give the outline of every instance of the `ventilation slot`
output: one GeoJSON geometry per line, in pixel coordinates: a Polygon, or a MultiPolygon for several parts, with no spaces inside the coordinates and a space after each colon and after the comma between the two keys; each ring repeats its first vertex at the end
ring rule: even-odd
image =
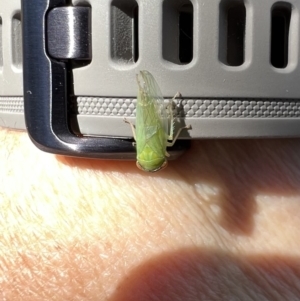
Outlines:
{"type": "Polygon", "coordinates": [[[244,63],[245,51],[245,38],[246,16],[246,9],[243,0],[222,0],[220,4],[220,10],[219,33],[219,60],[223,63],[230,66],[239,66],[244,63]]]}
{"type": "Polygon", "coordinates": [[[0,16],[0,69],[2,69],[3,65],[3,47],[2,32],[2,19],[0,16]]]}
{"type": "Polygon", "coordinates": [[[21,15],[22,14],[18,13],[13,16],[12,23],[12,60],[14,67],[18,69],[18,70],[22,70],[22,34],[21,19],[21,15]]]}
{"type": "Polygon", "coordinates": [[[186,0],[180,1],[169,0],[165,0],[163,4],[163,39],[162,43],[163,47],[163,58],[166,60],[176,64],[187,64],[191,62],[193,58],[193,6],[191,2],[186,0]]]}
{"type": "Polygon", "coordinates": [[[291,15],[291,4],[283,2],[279,2],[274,4],[272,8],[271,19],[271,63],[274,67],[279,68],[284,68],[288,65],[289,39],[289,34],[291,15]]]}
{"type": "Polygon", "coordinates": [[[114,0],[111,5],[111,56],[114,61],[122,63],[133,63],[138,61],[139,55],[138,32],[138,6],[136,2],[131,0],[122,1],[120,0],[114,0]]]}

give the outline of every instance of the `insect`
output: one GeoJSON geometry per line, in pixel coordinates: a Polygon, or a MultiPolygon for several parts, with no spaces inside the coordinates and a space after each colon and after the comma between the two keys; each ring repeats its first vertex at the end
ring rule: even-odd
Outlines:
{"type": "MultiPolygon", "coordinates": [[[[131,125],[137,153],[137,167],[144,171],[153,172],[163,169],[167,166],[167,157],[169,157],[166,148],[174,145],[180,133],[184,129],[191,129],[191,125],[180,128],[174,138],[173,137],[174,125],[172,107],[172,100],[165,104],[165,102],[159,87],[156,81],[150,72],[144,70],[137,73],[138,92],[136,110],[136,126],[126,119],[123,120],[131,125]]],[[[174,98],[178,95],[176,94],[174,98]]]]}

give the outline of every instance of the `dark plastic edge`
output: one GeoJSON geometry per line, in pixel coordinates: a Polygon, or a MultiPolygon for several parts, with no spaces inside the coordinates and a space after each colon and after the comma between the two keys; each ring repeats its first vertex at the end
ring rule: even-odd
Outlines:
{"type": "MultiPolygon", "coordinates": [[[[110,138],[78,137],[71,132],[68,125],[68,112],[67,108],[68,98],[68,73],[67,64],[59,61],[51,60],[47,54],[46,45],[46,15],[49,10],[55,7],[67,5],[66,0],[22,0],[23,46],[24,107],[26,127],[30,137],[34,144],[41,150],[52,153],[70,156],[109,159],[133,159],[137,156],[131,140],[110,138]]],[[[178,156],[190,145],[189,141],[182,140],[173,147],[170,153],[173,158],[178,156]]]]}

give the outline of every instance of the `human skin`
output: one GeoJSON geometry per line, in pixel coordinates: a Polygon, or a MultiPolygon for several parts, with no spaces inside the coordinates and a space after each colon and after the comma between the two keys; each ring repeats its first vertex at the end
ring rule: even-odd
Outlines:
{"type": "Polygon", "coordinates": [[[300,300],[300,139],[274,140],[227,140],[193,141],[191,149],[176,161],[170,162],[167,168],[157,173],[146,173],[136,168],[135,162],[107,161],[70,158],[44,153],[36,148],[25,133],[0,129],[0,300],[81,300],[129,301],[226,300],[300,300]]]}

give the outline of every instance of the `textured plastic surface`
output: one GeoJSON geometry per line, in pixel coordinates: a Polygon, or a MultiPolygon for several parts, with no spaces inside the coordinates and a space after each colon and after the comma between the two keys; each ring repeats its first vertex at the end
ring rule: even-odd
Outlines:
{"type": "Polygon", "coordinates": [[[25,129],[24,108],[24,102],[23,97],[1,97],[0,95],[0,125],[6,127],[6,128],[25,129]]]}
{"type": "MultiPolygon", "coordinates": [[[[100,0],[74,0],[72,4],[90,6],[92,14],[92,59],[90,64],[73,70],[74,84],[74,93],[78,96],[73,113],[81,133],[89,135],[112,135],[120,137],[131,136],[130,130],[123,122],[123,117],[128,116],[134,120],[136,90],[135,74],[142,69],[148,70],[155,76],[165,97],[170,98],[179,90],[183,96],[181,116],[186,118],[185,122],[194,128],[188,133],[192,138],[245,137],[300,137],[299,101],[300,97],[300,66],[299,62],[300,52],[299,42],[300,24],[299,20],[300,2],[296,0],[284,1],[291,6],[288,36],[288,60],[285,68],[276,68],[272,65],[270,56],[271,40],[272,9],[279,3],[283,8],[288,6],[281,1],[269,0],[260,1],[254,0],[195,0],[191,1],[181,0],[152,1],[148,0],[100,0]],[[224,23],[224,12],[232,5],[245,6],[245,26],[243,62],[240,66],[231,66],[225,62],[221,52],[227,47],[224,37],[227,33],[224,23]],[[176,24],[179,8],[182,4],[192,6],[193,20],[193,36],[192,61],[187,64],[180,63],[178,49],[178,28],[167,24],[176,24]]],[[[19,38],[13,38],[12,30],[13,18],[20,9],[20,2],[13,0],[0,6],[0,15],[2,22],[2,39],[3,65],[0,69],[0,96],[7,97],[22,96],[21,81],[21,72],[16,63],[20,58],[12,49],[12,45],[18,45],[19,38]]],[[[13,115],[13,97],[11,109],[0,99],[0,124],[18,124],[13,122],[3,122],[4,113],[13,115]]]]}

